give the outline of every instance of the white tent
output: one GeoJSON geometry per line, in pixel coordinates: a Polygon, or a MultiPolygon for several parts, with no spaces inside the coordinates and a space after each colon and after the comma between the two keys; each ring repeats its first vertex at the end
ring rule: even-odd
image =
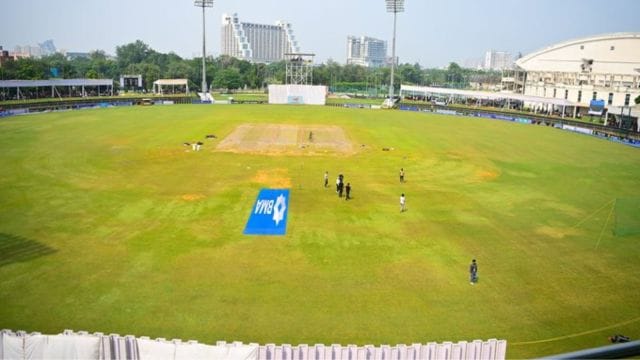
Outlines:
{"type": "Polygon", "coordinates": [[[163,95],[163,86],[171,86],[173,89],[177,86],[185,86],[185,92],[189,95],[188,79],[160,79],[153,82],[153,92],[159,94],[163,95]]]}
{"type": "Polygon", "coordinates": [[[22,99],[21,89],[46,88],[51,88],[51,98],[61,94],[60,93],[57,88],[80,88],[80,93],[83,97],[87,96],[86,87],[97,88],[99,96],[101,93],[101,89],[106,91],[109,95],[113,96],[113,79],[51,79],[49,80],[0,80],[0,89],[15,89],[17,99],[22,99]]]}
{"type": "Polygon", "coordinates": [[[449,97],[471,98],[485,100],[505,100],[520,101],[533,107],[544,106],[555,106],[562,109],[563,118],[565,108],[569,107],[576,109],[580,104],[564,99],[543,97],[519,94],[499,92],[491,92],[466,90],[406,85],[401,85],[400,95],[418,95],[429,96],[431,95],[449,97]]]}

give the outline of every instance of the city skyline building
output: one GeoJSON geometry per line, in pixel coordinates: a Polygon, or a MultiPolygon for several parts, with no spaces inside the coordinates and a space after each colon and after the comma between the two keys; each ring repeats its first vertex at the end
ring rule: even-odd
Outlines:
{"type": "Polygon", "coordinates": [[[347,64],[359,65],[367,67],[381,67],[387,65],[388,60],[387,53],[387,41],[382,40],[366,36],[357,37],[355,36],[347,36],[347,64]]]}
{"type": "Polygon", "coordinates": [[[485,53],[483,68],[486,70],[502,70],[509,69],[513,68],[514,61],[512,56],[510,53],[501,51],[490,50],[485,53]]]}
{"type": "Polygon", "coordinates": [[[296,39],[291,23],[280,20],[273,25],[241,22],[237,13],[230,15],[224,13],[222,17],[221,40],[221,54],[226,55],[256,63],[270,63],[280,61],[285,59],[285,54],[292,53],[300,53],[300,47],[296,39]]]}
{"type": "Polygon", "coordinates": [[[45,41],[42,43],[37,44],[40,48],[40,49],[42,56],[47,56],[55,54],[57,51],[57,49],[52,39],[50,39],[45,41]]]}
{"type": "Polygon", "coordinates": [[[25,46],[16,45],[13,52],[14,57],[19,58],[38,58],[42,57],[42,52],[40,47],[38,46],[24,45],[25,46]]]}

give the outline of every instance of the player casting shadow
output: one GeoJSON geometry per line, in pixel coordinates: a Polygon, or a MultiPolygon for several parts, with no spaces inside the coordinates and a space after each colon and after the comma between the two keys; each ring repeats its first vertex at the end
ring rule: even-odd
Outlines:
{"type": "Polygon", "coordinates": [[[56,250],[46,245],[40,243],[36,241],[12,234],[0,233],[0,267],[19,262],[26,262],[42,256],[50,255],[56,252],[56,250]]]}

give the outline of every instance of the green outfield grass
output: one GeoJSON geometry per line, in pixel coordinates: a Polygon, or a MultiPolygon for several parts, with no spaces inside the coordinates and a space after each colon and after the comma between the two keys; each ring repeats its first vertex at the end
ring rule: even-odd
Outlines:
{"type": "Polygon", "coordinates": [[[249,93],[245,93],[239,92],[237,93],[223,93],[225,94],[217,93],[213,93],[214,99],[218,101],[221,100],[226,101],[232,98],[236,101],[259,101],[268,102],[268,94],[263,92],[249,93]]]}
{"type": "Polygon", "coordinates": [[[327,107],[177,105],[91,110],[12,117],[0,120],[0,327],[54,333],[69,329],[199,340],[209,343],[219,340],[268,343],[385,344],[501,338],[508,340],[508,358],[530,357],[605,345],[607,336],[616,332],[640,338],[640,220],[638,214],[624,214],[624,231],[615,232],[617,209],[637,209],[640,185],[640,149],[542,126],[394,111],[355,110],[327,107]],[[277,156],[214,152],[213,147],[238,126],[245,123],[339,125],[359,150],[353,155],[277,156]],[[259,188],[290,185],[291,194],[287,236],[281,237],[242,236],[242,232],[259,188]],[[324,171],[329,170],[331,184],[339,172],[353,185],[353,201],[346,202],[321,185],[324,171]],[[187,152],[183,142],[203,139],[209,133],[219,138],[206,141],[201,153],[187,152]],[[480,278],[477,286],[468,284],[468,263],[477,258],[480,278]],[[407,195],[408,212],[399,213],[399,194],[407,195]],[[407,182],[399,185],[398,170],[405,168],[407,182]]]}

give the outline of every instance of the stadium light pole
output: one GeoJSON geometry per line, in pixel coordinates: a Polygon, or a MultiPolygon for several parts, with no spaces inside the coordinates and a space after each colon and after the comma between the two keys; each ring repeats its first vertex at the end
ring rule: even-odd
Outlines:
{"type": "Polygon", "coordinates": [[[206,61],[205,63],[206,55],[206,43],[205,10],[207,8],[212,8],[213,6],[214,0],[194,0],[194,5],[202,8],[202,30],[203,28],[202,38],[202,92],[205,93],[207,92],[206,71],[206,61]]]}
{"type": "Polygon", "coordinates": [[[391,75],[389,93],[389,98],[393,100],[394,90],[394,76],[396,57],[396,31],[397,17],[397,13],[404,12],[404,0],[385,0],[387,12],[393,13],[394,22],[393,25],[392,50],[391,75]]]}

